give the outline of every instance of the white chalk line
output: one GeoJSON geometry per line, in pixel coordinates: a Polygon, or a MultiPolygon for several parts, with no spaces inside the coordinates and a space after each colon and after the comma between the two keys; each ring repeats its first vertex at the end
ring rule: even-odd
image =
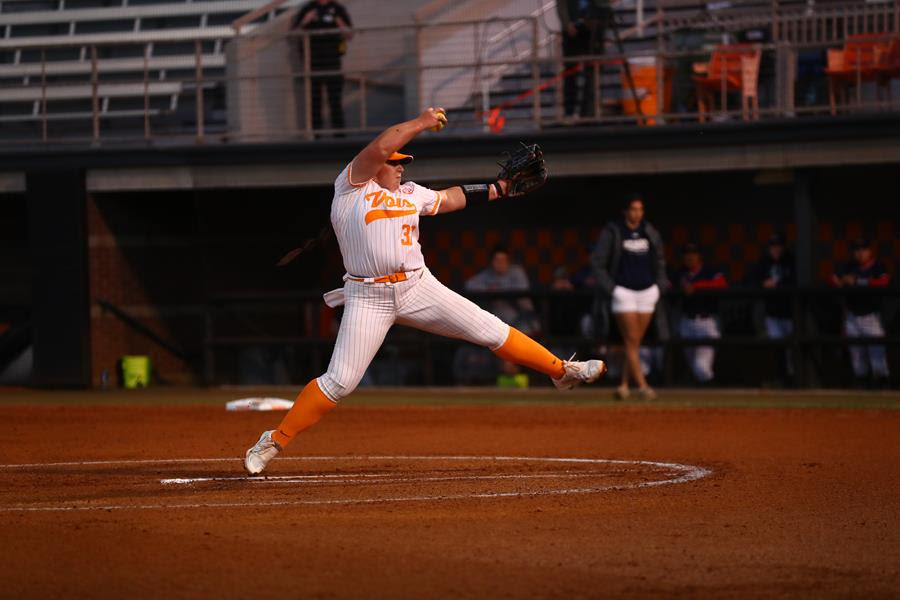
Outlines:
{"type": "Polygon", "coordinates": [[[552,479],[593,477],[597,478],[608,477],[610,473],[594,472],[583,472],[579,473],[565,472],[550,473],[506,475],[478,475],[427,477],[397,478],[389,474],[367,474],[363,473],[334,475],[305,475],[271,476],[262,477],[257,476],[191,478],[183,478],[163,479],[159,482],[164,485],[188,485],[196,483],[217,482],[245,482],[257,484],[341,484],[345,483],[374,485],[400,483],[468,481],[518,479],[538,479],[547,478],[552,479]]]}
{"type": "MultiPolygon", "coordinates": [[[[451,461],[478,460],[482,461],[553,462],[612,464],[655,466],[674,469],[679,463],[671,463],[635,460],[602,459],[558,457],[487,456],[457,455],[440,456],[434,455],[400,456],[392,455],[349,455],[345,456],[278,456],[275,461],[336,461],[340,460],[355,461],[400,460],[427,460],[431,461],[444,460],[451,461]]],[[[39,463],[0,464],[0,469],[41,468],[68,466],[138,465],[145,464],[168,464],[232,462],[243,462],[242,457],[226,457],[222,458],[181,458],[101,460],[39,463]]]]}
{"type": "MultiPolygon", "coordinates": [[[[421,496],[400,496],[381,498],[354,499],[306,500],[166,504],[34,506],[0,506],[0,512],[54,512],[175,509],[270,507],[341,505],[366,505],[387,503],[420,502],[475,499],[517,498],[600,493],[610,491],[621,491],[687,483],[707,477],[712,471],[698,466],[656,461],[609,459],[545,457],[477,456],[319,456],[315,457],[281,457],[276,460],[326,461],[424,460],[437,461],[505,461],[646,466],[676,471],[682,474],[676,478],[596,487],[528,491],[498,492],[421,496]]],[[[36,468],[56,466],[71,466],[192,463],[231,462],[235,458],[199,458],[195,459],[181,459],[94,461],[0,465],[0,469],[36,468]]]]}

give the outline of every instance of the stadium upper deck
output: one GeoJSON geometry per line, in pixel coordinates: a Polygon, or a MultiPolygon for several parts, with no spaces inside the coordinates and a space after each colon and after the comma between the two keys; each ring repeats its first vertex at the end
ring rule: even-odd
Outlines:
{"type": "MultiPolygon", "coordinates": [[[[535,131],[572,123],[563,113],[563,80],[580,78],[592,105],[574,119],[579,123],[622,123],[651,125],[712,119],[784,118],[807,114],[896,110],[896,77],[900,71],[899,12],[896,2],[853,0],[814,2],[739,0],[711,3],[683,0],[615,3],[615,27],[607,28],[605,51],[564,61],[560,53],[560,27],[553,0],[468,0],[464,2],[405,0],[377,8],[363,1],[346,2],[357,26],[344,60],[346,134],[369,133],[432,104],[449,108],[453,130],[466,134],[535,131]]],[[[164,0],[62,0],[31,2],[0,1],[0,142],[13,145],[80,141],[96,145],[138,140],[153,143],[267,142],[312,139],[309,32],[288,29],[299,0],[235,0],[196,2],[164,0]]]]}
{"type": "Polygon", "coordinates": [[[416,174],[422,181],[490,175],[483,166],[509,143],[507,136],[537,138],[554,153],[555,176],[643,173],[887,163],[900,161],[896,137],[897,107],[898,7],[896,2],[762,2],[747,0],[709,4],[680,0],[616,4],[623,55],[610,32],[605,54],[588,57],[580,68],[594,71],[594,113],[567,120],[562,113],[563,68],[555,3],[548,0],[469,1],[461,3],[407,0],[377,9],[365,1],[346,2],[358,26],[344,58],[346,138],[332,139],[333,130],[311,130],[310,66],[301,49],[310,43],[304,32],[288,32],[289,21],[300,0],[195,2],[156,0],[59,0],[38,2],[0,1],[0,152],[4,153],[0,191],[24,191],[26,171],[52,166],[57,158],[87,171],[87,190],[158,189],[315,185],[327,183],[361,140],[390,123],[417,113],[423,104],[448,107],[452,124],[426,153],[441,160],[421,163],[416,174]],[[751,59],[729,64],[727,48],[754,36],[751,59]],[[704,115],[694,98],[704,77],[713,81],[704,115]],[[827,57],[843,52],[846,67],[829,75],[827,57]],[[729,88],[738,63],[743,88],[729,88]],[[716,68],[728,75],[716,89],[716,68]]]}

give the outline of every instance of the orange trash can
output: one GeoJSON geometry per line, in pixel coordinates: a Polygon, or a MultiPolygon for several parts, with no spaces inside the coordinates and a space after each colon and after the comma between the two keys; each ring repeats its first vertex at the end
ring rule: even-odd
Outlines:
{"type": "MultiPolygon", "coordinates": [[[[646,117],[651,117],[657,115],[657,97],[658,93],[657,66],[655,57],[642,57],[629,59],[629,66],[641,112],[646,117]]],[[[620,75],[623,97],[622,106],[624,115],[637,115],[638,113],[626,73],[623,67],[620,75]]],[[[664,91],[662,107],[664,112],[671,111],[673,71],[670,67],[663,70],[663,83],[664,91]]],[[[650,125],[656,124],[656,119],[648,118],[638,123],[650,125]]]]}

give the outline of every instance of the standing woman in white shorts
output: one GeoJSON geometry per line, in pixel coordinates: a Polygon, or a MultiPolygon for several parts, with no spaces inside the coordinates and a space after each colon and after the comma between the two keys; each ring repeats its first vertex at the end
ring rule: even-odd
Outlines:
{"type": "Polygon", "coordinates": [[[662,239],[657,229],[644,219],[644,203],[641,195],[633,194],[626,199],[622,218],[611,221],[602,230],[592,256],[592,262],[599,286],[611,296],[611,309],[624,342],[625,360],[622,370],[621,383],[615,392],[618,397],[624,399],[630,395],[629,382],[632,378],[637,386],[637,391],[643,399],[654,399],[657,395],[647,383],[641,365],[639,356],[641,343],[655,310],[661,291],[668,288],[662,239]]]}

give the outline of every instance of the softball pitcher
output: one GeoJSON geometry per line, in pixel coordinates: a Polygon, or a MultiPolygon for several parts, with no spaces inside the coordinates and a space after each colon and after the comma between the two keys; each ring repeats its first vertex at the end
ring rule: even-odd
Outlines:
{"type": "Polygon", "coordinates": [[[540,149],[535,145],[522,147],[510,155],[496,183],[463,185],[435,191],[411,182],[401,183],[402,174],[413,157],[397,151],[425,130],[439,131],[447,122],[443,109],[428,109],[415,119],[389,127],[360,152],[335,180],[331,219],[345,265],[344,287],[325,294],[326,304],[346,306],[328,371],[306,385],[277,429],[263,432],[256,444],[245,453],[245,469],[256,475],[301,432],[314,424],[355,389],[392,325],[399,324],[489,347],[501,359],[532,368],[551,377],[555,386],[563,390],[597,380],[607,369],[601,360],[563,361],[535,341],[441,284],[425,266],[419,240],[419,218],[461,210],[470,204],[520,196],[541,187],[548,177],[540,149]]]}

